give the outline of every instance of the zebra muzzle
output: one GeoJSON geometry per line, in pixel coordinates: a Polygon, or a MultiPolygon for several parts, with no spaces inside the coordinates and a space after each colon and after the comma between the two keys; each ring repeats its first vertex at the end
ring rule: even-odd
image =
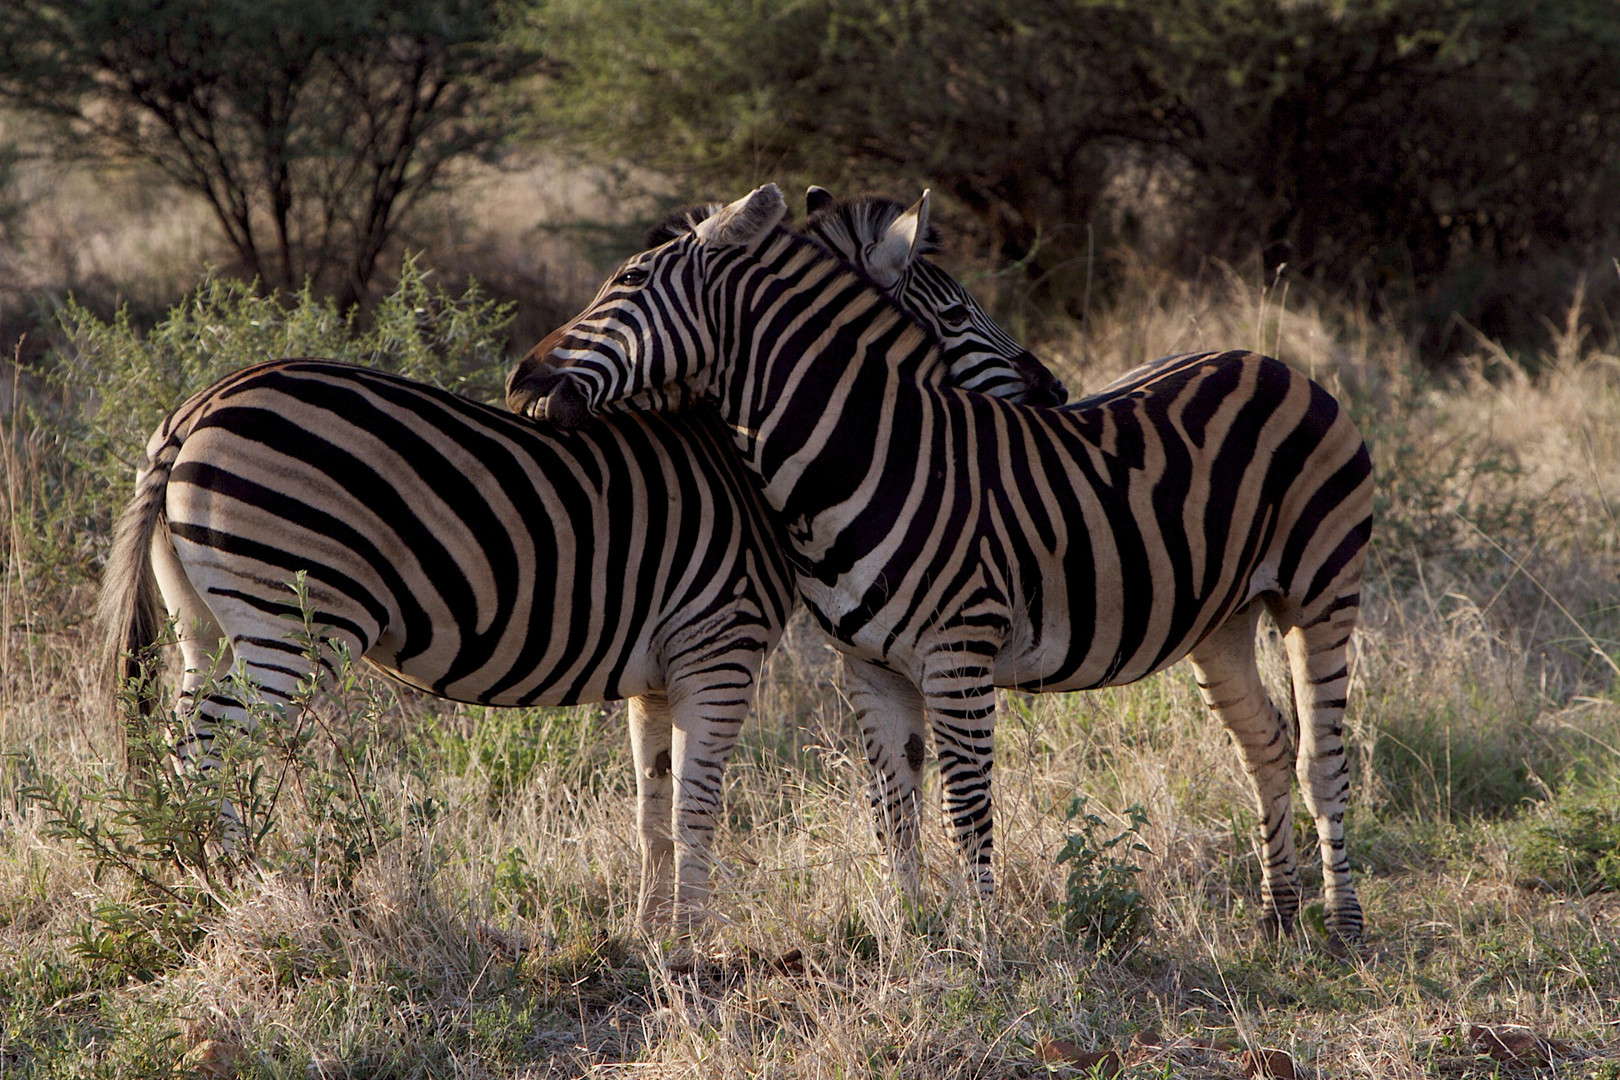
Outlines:
{"type": "Polygon", "coordinates": [[[589,418],[589,404],[577,378],[565,378],[546,396],[544,408],[546,420],[563,428],[574,428],[584,423],[589,418]]]}
{"type": "Polygon", "coordinates": [[[509,375],[506,387],[506,404],[511,411],[566,428],[578,427],[589,417],[589,403],[579,379],[530,357],[524,359],[509,375]]]}
{"type": "Polygon", "coordinates": [[[1068,390],[1055,375],[1045,368],[1033,354],[1026,351],[1010,363],[1024,377],[1029,387],[1022,400],[1022,404],[1039,407],[1053,407],[1065,404],[1068,399],[1068,390]]]}

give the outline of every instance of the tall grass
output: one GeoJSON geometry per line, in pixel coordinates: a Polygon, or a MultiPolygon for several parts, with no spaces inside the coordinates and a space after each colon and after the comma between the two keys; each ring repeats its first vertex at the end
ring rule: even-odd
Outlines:
{"type": "MultiPolygon", "coordinates": [[[[1276,944],[1258,939],[1259,873],[1244,771],[1184,669],[1093,695],[1006,695],[997,741],[997,904],[980,910],[941,830],[926,830],[926,908],[906,912],[889,892],[870,834],[859,748],[823,640],[797,623],[770,666],[759,709],[729,771],[713,922],[695,942],[642,939],[632,929],[637,877],[632,782],[619,709],[480,711],[361,681],[333,701],[329,728],[351,740],[298,763],[259,865],[214,891],[197,934],[135,969],[83,945],[161,929],[161,903],[54,826],[50,806],[25,797],[20,757],[0,758],[0,1071],[9,1076],[679,1076],[894,1077],[1080,1075],[1084,1052],[1117,1050],[1130,1076],[1241,1077],[1246,1048],[1286,1050],[1303,1076],[1619,1076],[1620,924],[1615,923],[1615,787],[1620,784],[1620,531],[1620,371],[1615,344],[1565,331],[1553,353],[1525,366],[1485,344],[1460,372],[1431,376],[1387,327],[1296,290],[1230,273],[1193,286],[1152,281],[1043,343],[1077,384],[1095,386],[1135,361],[1191,347],[1261,347],[1316,375],[1356,411],[1374,448],[1381,501],[1347,728],[1355,778],[1349,836],[1372,937],[1358,956],[1337,957],[1305,916],[1299,936],[1276,944]],[[1103,954],[1062,931],[1078,902],[1110,882],[1105,898],[1140,893],[1147,923],[1103,954]],[[1145,849],[1078,884],[1058,856],[1078,844],[1107,862],[1106,840],[1130,832],[1145,849]],[[1519,1058],[1475,1032],[1528,1033],[1519,1058]],[[336,795],[345,767],[363,775],[363,800],[336,795]],[[1087,830],[1065,814],[1077,796],[1099,823],[1087,830]],[[133,912],[111,926],[109,903],[133,912]]],[[[281,315],[245,294],[206,290],[146,338],[82,312],[70,313],[56,384],[24,389],[3,419],[0,739],[62,783],[118,791],[126,784],[116,720],[90,711],[87,618],[125,463],[157,412],[211,371],[282,349],[355,355],[369,331],[328,317],[310,300],[281,315]]],[[[363,357],[417,355],[416,374],[490,387],[500,362],[481,345],[451,369],[428,366],[447,343],[497,340],[502,314],[451,297],[399,303],[401,335],[363,357]]],[[[1278,643],[1262,630],[1263,671],[1281,699],[1287,676],[1278,643]]]]}

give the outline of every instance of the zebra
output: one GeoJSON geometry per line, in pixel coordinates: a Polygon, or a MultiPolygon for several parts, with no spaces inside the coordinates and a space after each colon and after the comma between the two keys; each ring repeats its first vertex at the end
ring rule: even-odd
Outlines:
{"type": "MultiPolygon", "coordinates": [[[[866,194],[840,199],[824,188],[812,184],[806,191],[806,219],[797,230],[863,274],[937,338],[952,384],[965,390],[1013,399],[1032,406],[1061,405],[1067,398],[1066,387],[1031,353],[996,322],[962,283],[927,257],[939,250],[940,236],[930,221],[931,191],[926,189],[910,207],[882,195],[866,194]]],[[[711,202],[675,210],[646,232],[646,248],[656,247],[692,229],[695,223],[722,209],[723,204],[711,202]]]]}
{"type": "Polygon", "coordinates": [[[776,226],[785,209],[778,189],[768,184],[711,216],[693,231],[625,261],[586,309],[508,376],[509,404],[537,415],[583,416],[644,391],[683,385],[715,405],[789,545],[800,597],[843,653],[868,755],[878,765],[872,795],[880,840],[902,891],[917,895],[916,814],[925,735],[931,726],[946,818],[981,898],[993,898],[991,775],[996,686],[1053,692],[1129,683],[1189,656],[1206,704],[1231,733],[1254,788],[1263,854],[1263,929],[1290,932],[1301,901],[1292,826],[1289,731],[1258,676],[1256,621],[1267,610],[1284,634],[1299,717],[1298,773],[1305,803],[1315,819],[1324,874],[1326,927],[1339,942],[1359,941],[1364,928],[1343,837],[1349,782],[1342,727],[1372,501],[1370,456],[1350,417],[1324,388],[1275,359],[1246,352],[1204,353],[1159,360],[1062,409],[1031,409],[946,388],[937,347],[897,307],[821,249],[776,226]]]}
{"type": "Polygon", "coordinates": [[[939,250],[939,236],[929,223],[931,192],[925,189],[917,203],[903,210],[897,201],[872,194],[839,200],[819,185],[809,187],[806,197],[808,217],[799,230],[845,261],[860,267],[873,282],[934,334],[951,371],[954,386],[1002,397],[999,384],[1011,373],[1022,374],[1032,391],[1020,400],[1031,405],[1063,404],[1067,393],[1061,386],[1049,387],[1040,384],[1041,365],[985,311],[963,285],[932,260],[921,257],[939,250]],[[892,239],[888,252],[873,244],[873,238],[888,236],[897,229],[910,232],[914,239],[909,253],[902,253],[892,239]]]}
{"type": "MultiPolygon", "coordinates": [[[[250,722],[241,692],[222,680],[235,668],[293,723],[299,682],[311,671],[288,620],[301,614],[288,582],[302,570],[315,623],[328,629],[319,664],[328,678],[342,651],[434,696],[489,705],[554,705],[628,698],[641,866],[638,923],[693,922],[707,903],[711,845],[726,761],[793,600],[791,575],[751,477],[739,465],[710,409],[617,417],[570,432],[379,371],[321,359],[283,359],[247,367],[201,390],[162,421],[146,445],[133,497],[117,523],[98,605],[107,670],[128,681],[170,617],[179,627],[178,757],[206,769],[220,726],[250,722]]],[[[1060,401],[1061,385],[1019,346],[999,369],[981,349],[963,345],[965,371],[997,393],[1060,401]]]]}

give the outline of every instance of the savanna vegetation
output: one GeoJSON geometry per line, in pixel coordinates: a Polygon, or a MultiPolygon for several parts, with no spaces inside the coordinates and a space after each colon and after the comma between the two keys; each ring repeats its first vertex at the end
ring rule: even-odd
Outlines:
{"type": "MultiPolygon", "coordinates": [[[[1620,330],[1616,330],[1620,20],[1607,4],[1451,0],[1001,3],[676,3],[66,4],[27,0],[0,14],[0,323],[8,353],[0,419],[0,1075],[28,1077],[712,1076],[859,1077],[1620,1077],[1620,330]],[[828,651],[812,628],[793,627],[729,773],[714,920],[695,941],[638,935],[632,780],[620,706],[494,711],[450,705],[351,670],[309,725],[244,734],[206,780],[164,769],[165,730],[101,707],[90,620],[100,567],[141,441],[164,412],[215,375],[260,358],[313,353],[378,365],[493,400],[511,357],[584,300],[648,216],[695,195],[735,195],[764,180],[937,195],[949,262],[1079,391],[1152,357],[1199,348],[1256,348],[1310,372],[1352,408],[1375,454],[1379,511],[1347,724],[1355,787],[1348,829],[1370,940],[1352,954],[1328,947],[1317,908],[1281,943],[1255,937],[1259,876],[1242,768],[1180,667],[1120,691],[1006,698],[997,746],[999,900],[988,914],[972,903],[942,833],[926,836],[929,906],[904,912],[887,892],[867,820],[859,749],[828,651]],[[251,862],[205,844],[222,784],[243,809],[251,862]]],[[[1265,674],[1279,688],[1287,667],[1267,636],[1265,674]]]]}

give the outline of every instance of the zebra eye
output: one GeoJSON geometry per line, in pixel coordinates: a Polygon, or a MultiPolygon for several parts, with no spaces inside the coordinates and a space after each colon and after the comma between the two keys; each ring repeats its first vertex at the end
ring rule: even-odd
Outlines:
{"type": "Polygon", "coordinates": [[[640,267],[632,267],[619,274],[615,281],[616,285],[633,287],[643,284],[648,278],[648,272],[640,267]]]}
{"type": "Polygon", "coordinates": [[[969,321],[969,313],[965,305],[958,303],[953,303],[940,311],[940,317],[947,325],[953,328],[959,328],[966,325],[969,321]]]}

